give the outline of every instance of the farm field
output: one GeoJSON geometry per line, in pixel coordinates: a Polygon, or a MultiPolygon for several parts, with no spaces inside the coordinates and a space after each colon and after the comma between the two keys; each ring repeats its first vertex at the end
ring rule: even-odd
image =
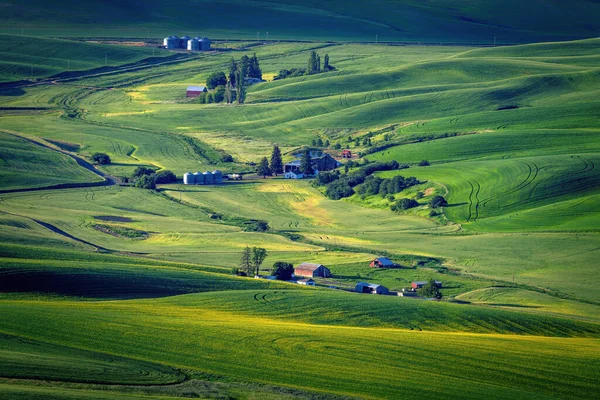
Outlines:
{"type": "MultiPolygon", "coordinates": [[[[600,101],[600,39],[591,37],[597,3],[577,0],[568,13],[546,6],[524,27],[518,17],[502,9],[489,18],[491,3],[475,7],[460,3],[441,11],[438,2],[387,2],[395,12],[384,12],[379,2],[350,9],[341,3],[225,2],[235,9],[226,25],[208,17],[218,9],[216,2],[183,3],[179,9],[135,2],[105,6],[117,16],[102,27],[96,1],[60,14],[33,0],[37,14],[20,13],[13,5],[2,6],[14,28],[3,27],[0,73],[0,329],[0,398],[170,398],[303,399],[396,398],[412,396],[419,387],[419,398],[567,399],[594,398],[599,388],[600,292],[597,288],[600,214],[600,101]],[[305,146],[324,149],[341,161],[341,149],[352,150],[354,163],[339,169],[343,180],[369,163],[397,161],[403,168],[373,173],[375,178],[416,177],[417,184],[396,193],[366,194],[360,182],[346,198],[330,200],[328,188],[309,181],[257,176],[254,165],[269,153],[278,144],[287,163],[305,146]],[[212,72],[226,71],[232,59],[256,54],[266,81],[249,87],[245,104],[204,104],[186,97],[187,85],[204,85],[212,72]],[[259,275],[271,275],[274,262],[325,264],[331,271],[331,278],[315,278],[318,287],[236,275],[246,246],[267,250],[259,275]],[[140,39],[192,30],[190,9],[205,9],[203,33],[215,37],[214,50],[190,55],[158,49],[140,39]],[[178,180],[151,190],[134,187],[132,174],[140,167],[173,171],[178,180]],[[335,70],[272,81],[280,70],[305,67],[311,51],[328,56],[335,70]],[[242,179],[209,186],[183,185],[182,174],[216,170],[244,175],[242,179]],[[413,281],[441,280],[442,301],[398,297],[413,281]],[[256,29],[241,17],[259,8],[271,34],[270,41],[255,41],[256,29]],[[352,293],[357,282],[377,283],[393,291],[394,297],[352,293]],[[430,45],[392,46],[360,38],[377,34],[380,41],[423,41],[430,45]],[[380,255],[394,260],[398,268],[371,268],[368,263],[380,255]],[[297,37],[295,19],[309,25],[304,42],[276,42],[297,37]],[[416,207],[395,212],[389,208],[402,198],[416,200],[416,207]],[[498,43],[556,41],[512,46],[479,47],[498,35],[498,43]],[[16,29],[22,21],[25,35],[41,35],[42,51],[16,29]],[[107,153],[111,163],[98,166],[91,158],[95,152],[107,153]],[[449,203],[434,210],[429,204],[437,194],[449,203]],[[458,21],[460,34],[439,21],[458,21]],[[437,30],[426,31],[427,21],[436,21],[437,30]],[[539,28],[555,20],[553,30],[539,28]]],[[[521,9],[541,8],[535,1],[521,9]]]]}

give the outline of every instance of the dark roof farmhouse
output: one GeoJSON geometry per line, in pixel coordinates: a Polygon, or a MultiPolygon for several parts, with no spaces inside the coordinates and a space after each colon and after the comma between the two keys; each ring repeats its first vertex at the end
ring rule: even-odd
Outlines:
{"type": "Polygon", "coordinates": [[[326,278],[331,276],[331,273],[329,269],[323,265],[319,264],[308,263],[304,262],[295,268],[294,273],[295,277],[305,277],[309,278],[316,277],[322,277],[326,278]]]}
{"type": "MultiPolygon", "coordinates": [[[[338,161],[333,158],[329,153],[323,153],[317,156],[311,156],[311,165],[313,169],[315,174],[321,171],[328,171],[332,170],[336,168],[340,165],[338,161]]],[[[285,164],[284,167],[284,173],[286,178],[300,178],[304,177],[300,170],[301,160],[295,160],[285,164]]]]}
{"type": "Polygon", "coordinates": [[[379,257],[375,259],[370,263],[371,268],[372,267],[387,268],[395,267],[397,265],[388,258],[384,257],[379,257]]]}

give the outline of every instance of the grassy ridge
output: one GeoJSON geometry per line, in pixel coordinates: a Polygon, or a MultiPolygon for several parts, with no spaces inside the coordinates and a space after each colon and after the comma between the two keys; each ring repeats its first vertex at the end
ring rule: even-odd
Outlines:
{"type": "Polygon", "coordinates": [[[27,188],[67,183],[92,182],[98,182],[102,179],[95,174],[78,166],[73,159],[63,154],[33,144],[23,139],[0,132],[0,178],[2,182],[2,190],[7,190],[19,188],[27,188]]]}
{"type": "MultiPolygon", "coordinates": [[[[101,67],[106,65],[112,66],[136,62],[153,55],[152,49],[143,47],[105,45],[93,43],[86,43],[64,40],[0,34],[0,55],[2,59],[0,63],[0,81],[8,81],[31,78],[43,78],[66,71],[81,71],[101,67]]],[[[162,54],[156,51],[157,55],[162,54]]]]}

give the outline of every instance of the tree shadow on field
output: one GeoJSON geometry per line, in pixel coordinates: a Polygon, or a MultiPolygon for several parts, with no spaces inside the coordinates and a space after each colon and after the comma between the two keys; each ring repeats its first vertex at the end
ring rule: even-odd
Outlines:
{"type": "Polygon", "coordinates": [[[0,96],[8,96],[15,97],[23,95],[27,93],[21,88],[4,88],[0,89],[0,96]]]}
{"type": "Polygon", "coordinates": [[[465,205],[469,204],[467,202],[463,202],[461,203],[455,203],[449,204],[443,207],[456,207],[465,205]]]}

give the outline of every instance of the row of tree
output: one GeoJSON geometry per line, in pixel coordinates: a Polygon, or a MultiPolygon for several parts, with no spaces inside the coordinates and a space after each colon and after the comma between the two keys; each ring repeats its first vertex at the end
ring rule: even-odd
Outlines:
{"type": "Polygon", "coordinates": [[[251,78],[262,79],[262,71],[257,57],[255,53],[251,58],[245,55],[237,62],[233,56],[230,62],[227,74],[222,71],[211,73],[208,77],[206,83],[207,88],[214,91],[201,94],[198,101],[201,103],[219,103],[225,101],[230,105],[236,101],[240,104],[244,103],[246,96],[245,78],[251,78]]]}
{"type": "Polygon", "coordinates": [[[174,173],[168,170],[158,171],[151,168],[142,166],[138,166],[134,171],[130,179],[134,182],[135,187],[152,190],[156,188],[156,184],[163,184],[172,183],[176,181],[176,177],[174,173]]]}
{"type": "Polygon", "coordinates": [[[252,247],[246,246],[243,250],[238,272],[243,272],[244,275],[250,276],[254,276],[259,274],[260,267],[264,261],[267,255],[267,250],[263,248],[257,247],[252,247]]]}
{"type": "MultiPolygon", "coordinates": [[[[276,175],[283,173],[283,165],[281,153],[279,147],[275,144],[270,160],[266,157],[263,157],[257,166],[256,173],[264,178],[268,176],[276,175]]],[[[309,148],[304,148],[300,161],[299,169],[302,174],[309,176],[314,174],[310,152],[309,148]]]]}
{"type": "Polygon", "coordinates": [[[323,66],[321,66],[321,57],[316,51],[312,51],[308,59],[306,68],[293,68],[289,70],[285,69],[280,70],[278,74],[272,80],[277,80],[300,76],[317,74],[322,72],[326,72],[335,70],[335,67],[330,65],[329,55],[325,53],[324,59],[323,66]]]}

